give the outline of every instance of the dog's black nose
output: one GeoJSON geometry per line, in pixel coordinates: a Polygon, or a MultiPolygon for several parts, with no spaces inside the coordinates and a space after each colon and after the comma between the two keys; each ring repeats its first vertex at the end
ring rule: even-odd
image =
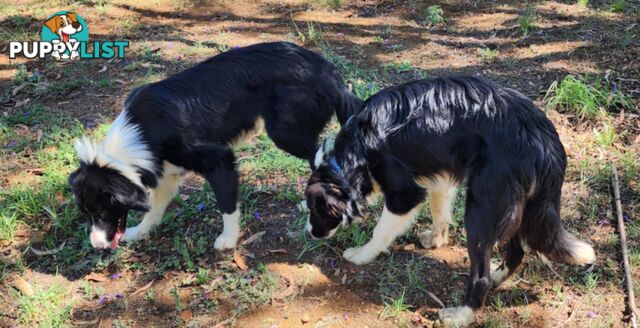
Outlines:
{"type": "Polygon", "coordinates": [[[78,29],[80,27],[80,23],[76,22],[73,22],[72,25],[73,28],[78,29]]]}

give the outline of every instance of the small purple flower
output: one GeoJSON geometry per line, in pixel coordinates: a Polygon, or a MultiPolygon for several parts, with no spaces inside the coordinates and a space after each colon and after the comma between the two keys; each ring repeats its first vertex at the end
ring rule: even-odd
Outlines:
{"type": "Polygon", "coordinates": [[[124,297],[125,296],[121,293],[116,293],[114,296],[115,299],[119,299],[124,297]]]}
{"type": "Polygon", "coordinates": [[[118,279],[122,277],[121,273],[115,273],[111,275],[110,274],[109,279],[115,280],[118,279]]]}
{"type": "Polygon", "coordinates": [[[181,216],[183,214],[183,210],[182,209],[178,209],[176,212],[176,216],[181,216]]]}
{"type": "Polygon", "coordinates": [[[598,317],[599,315],[597,314],[592,311],[588,311],[586,315],[588,319],[589,317],[590,319],[598,317]]]}
{"type": "Polygon", "coordinates": [[[202,212],[205,208],[205,204],[203,203],[199,203],[196,207],[196,208],[198,212],[202,212]]]}
{"type": "Polygon", "coordinates": [[[96,125],[93,121],[89,120],[85,120],[87,121],[84,121],[84,125],[85,129],[93,129],[96,125]]]}
{"type": "Polygon", "coordinates": [[[16,147],[17,144],[16,141],[10,141],[6,146],[6,148],[11,149],[15,147],[16,147]]]}
{"type": "Polygon", "coordinates": [[[335,267],[335,260],[332,258],[330,258],[330,263],[329,261],[330,267],[333,270],[335,267]]]}
{"type": "Polygon", "coordinates": [[[108,296],[104,295],[103,295],[99,297],[99,305],[101,305],[105,304],[108,300],[108,296]]]}
{"type": "Polygon", "coordinates": [[[299,178],[297,182],[298,182],[298,185],[303,186],[304,186],[306,182],[304,178],[300,177],[302,178],[299,178]]]}
{"type": "Polygon", "coordinates": [[[609,221],[607,220],[601,219],[603,220],[598,220],[597,222],[598,226],[600,226],[609,225],[609,221]]]}
{"type": "Polygon", "coordinates": [[[26,111],[22,113],[23,117],[26,117],[30,115],[30,111],[26,111]]]}
{"type": "Polygon", "coordinates": [[[623,215],[623,222],[625,222],[626,223],[631,221],[631,219],[628,215],[624,214],[626,215],[623,215]]]}
{"type": "Polygon", "coordinates": [[[254,213],[254,218],[259,221],[262,219],[260,212],[256,210],[254,213]]]}

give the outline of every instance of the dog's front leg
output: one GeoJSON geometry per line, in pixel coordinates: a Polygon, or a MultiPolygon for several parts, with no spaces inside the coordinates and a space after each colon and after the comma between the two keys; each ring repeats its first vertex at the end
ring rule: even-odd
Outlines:
{"type": "Polygon", "coordinates": [[[396,238],[404,233],[412,223],[418,208],[415,208],[404,214],[394,214],[385,206],[381,216],[373,232],[373,237],[368,243],[363,246],[350,248],[344,251],[343,256],[345,259],[357,265],[365,264],[372,261],[382,252],[387,252],[389,248],[396,238]]]}
{"type": "Polygon", "coordinates": [[[127,228],[123,237],[122,236],[122,241],[130,242],[145,239],[154,228],[160,223],[167,206],[175,195],[182,180],[182,176],[179,174],[167,174],[158,181],[157,187],[150,192],[149,200],[150,210],[144,216],[143,220],[136,227],[127,228]]]}

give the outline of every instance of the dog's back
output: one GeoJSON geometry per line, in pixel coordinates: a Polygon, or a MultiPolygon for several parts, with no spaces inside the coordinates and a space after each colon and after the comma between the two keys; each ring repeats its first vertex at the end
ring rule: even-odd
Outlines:
{"type": "Polygon", "coordinates": [[[491,233],[497,239],[509,240],[513,236],[521,236],[530,247],[558,261],[573,263],[591,263],[594,259],[593,250],[586,244],[578,241],[563,229],[559,216],[561,188],[567,163],[564,148],[552,123],[533,102],[515,90],[495,87],[487,81],[469,76],[457,76],[416,81],[386,89],[366,100],[363,111],[354,118],[355,122],[345,127],[341,133],[350,136],[336,140],[337,154],[342,149],[359,149],[352,144],[357,143],[364,145],[363,156],[391,156],[402,161],[415,176],[432,177],[445,171],[457,181],[469,180],[470,195],[485,203],[520,204],[519,214],[514,217],[512,212],[517,209],[505,210],[505,215],[494,213],[490,217],[482,218],[482,224],[496,227],[491,233]]]}

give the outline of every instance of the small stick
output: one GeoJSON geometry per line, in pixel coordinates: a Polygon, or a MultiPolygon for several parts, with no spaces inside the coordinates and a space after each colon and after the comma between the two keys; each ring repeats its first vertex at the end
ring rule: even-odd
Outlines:
{"type": "Polygon", "coordinates": [[[613,184],[615,201],[617,216],[618,229],[620,237],[625,274],[628,296],[628,309],[629,307],[631,325],[633,328],[637,328],[636,310],[633,285],[629,262],[628,251],[624,222],[623,218],[618,175],[615,165],[612,165],[612,171],[613,175],[612,184],[613,184]]]}

